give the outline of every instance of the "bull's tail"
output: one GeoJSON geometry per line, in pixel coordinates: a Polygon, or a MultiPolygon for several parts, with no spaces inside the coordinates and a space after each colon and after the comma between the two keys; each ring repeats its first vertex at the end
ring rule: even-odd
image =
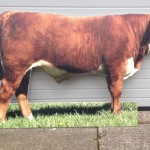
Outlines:
{"type": "Polygon", "coordinates": [[[5,69],[3,63],[3,50],[2,45],[1,42],[2,44],[3,34],[2,33],[4,20],[7,20],[10,16],[10,15],[14,13],[14,11],[7,11],[1,14],[0,15],[0,80],[2,80],[5,74],[5,69]]]}
{"type": "Polygon", "coordinates": [[[2,57],[2,47],[1,43],[2,39],[2,25],[3,21],[2,18],[2,14],[0,14],[0,79],[1,81],[4,76],[4,67],[2,57]]]}
{"type": "Polygon", "coordinates": [[[1,53],[0,51],[0,79],[1,81],[4,76],[4,67],[1,53]]]}

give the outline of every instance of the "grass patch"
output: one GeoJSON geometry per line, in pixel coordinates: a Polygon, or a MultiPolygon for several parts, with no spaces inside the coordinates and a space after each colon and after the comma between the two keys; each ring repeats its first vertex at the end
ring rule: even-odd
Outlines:
{"type": "Polygon", "coordinates": [[[136,126],[137,124],[137,103],[133,103],[129,102],[122,103],[122,110],[120,114],[121,115],[115,115],[110,112],[110,103],[95,102],[91,102],[85,103],[86,102],[78,103],[73,103],[69,102],[71,103],[39,103],[31,104],[31,108],[34,116],[35,118],[32,120],[28,120],[22,117],[21,115],[17,104],[11,104],[8,111],[7,116],[7,120],[5,124],[0,124],[0,128],[32,128],[51,127],[87,127],[108,126],[136,126]]]}

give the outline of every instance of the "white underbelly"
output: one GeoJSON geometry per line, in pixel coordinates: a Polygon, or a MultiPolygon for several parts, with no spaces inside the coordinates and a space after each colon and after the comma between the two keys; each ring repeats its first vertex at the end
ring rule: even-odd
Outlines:
{"type": "Polygon", "coordinates": [[[103,66],[100,66],[98,69],[91,72],[78,74],[72,73],[68,73],[67,71],[60,69],[59,69],[55,67],[50,63],[46,61],[42,60],[39,61],[34,63],[28,68],[26,72],[29,70],[33,69],[31,68],[39,67],[43,69],[41,70],[45,70],[43,71],[47,73],[51,76],[54,77],[57,82],[60,82],[66,79],[68,79],[72,77],[76,77],[85,75],[96,74],[103,74],[104,76],[104,71],[103,66]]]}
{"type": "Polygon", "coordinates": [[[42,60],[39,61],[34,63],[27,69],[27,71],[32,69],[33,68],[38,67],[42,68],[43,71],[47,73],[51,76],[54,77],[57,82],[60,82],[66,79],[70,78],[71,74],[67,73],[65,70],[59,69],[55,67],[50,63],[46,61],[42,60]]]}
{"type": "MultiPolygon", "coordinates": [[[[66,79],[68,79],[72,77],[84,75],[95,74],[105,75],[104,67],[102,64],[97,70],[87,73],[80,74],[68,73],[67,71],[60,69],[59,69],[55,67],[50,63],[46,61],[42,60],[39,61],[34,63],[28,68],[26,72],[31,69],[36,67],[40,67],[47,73],[51,76],[54,77],[57,82],[60,82],[66,79]]],[[[124,76],[124,80],[127,79],[139,70],[139,69],[134,68],[134,61],[132,56],[129,60],[128,58],[128,60],[125,73],[124,76]]]]}

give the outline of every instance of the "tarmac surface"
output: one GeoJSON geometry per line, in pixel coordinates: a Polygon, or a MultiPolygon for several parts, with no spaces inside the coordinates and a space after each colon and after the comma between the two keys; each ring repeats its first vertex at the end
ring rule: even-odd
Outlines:
{"type": "Polygon", "coordinates": [[[105,127],[85,128],[43,128],[21,129],[0,129],[0,150],[150,150],[150,111],[140,111],[138,114],[138,118],[139,125],[135,127],[105,127]]]}

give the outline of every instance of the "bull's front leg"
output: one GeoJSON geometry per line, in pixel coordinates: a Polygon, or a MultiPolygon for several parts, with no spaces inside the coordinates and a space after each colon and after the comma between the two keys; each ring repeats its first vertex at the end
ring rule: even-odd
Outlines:
{"type": "Polygon", "coordinates": [[[6,79],[4,78],[1,83],[0,92],[0,122],[4,123],[6,119],[6,115],[10,101],[12,96],[14,92],[14,90],[6,79]]]}
{"type": "MultiPolygon", "coordinates": [[[[108,87],[111,95],[112,100],[111,103],[111,111],[116,114],[119,114],[121,110],[120,99],[122,92],[122,90],[123,80],[121,79],[117,81],[112,81],[112,83],[108,83],[108,87]]],[[[121,77],[117,76],[119,77],[115,77],[118,78],[123,78],[121,77]]]]}
{"type": "Polygon", "coordinates": [[[28,88],[30,77],[31,71],[30,72],[29,70],[23,78],[18,89],[17,89],[15,94],[17,98],[19,107],[21,112],[23,116],[24,117],[30,120],[34,118],[33,117],[31,109],[27,98],[28,88]]]}
{"type": "Polygon", "coordinates": [[[123,83],[124,71],[125,65],[124,63],[114,62],[116,63],[109,64],[105,64],[106,77],[109,91],[111,95],[112,100],[111,103],[111,111],[116,114],[119,114],[121,110],[120,99],[122,93],[123,83]]]}

